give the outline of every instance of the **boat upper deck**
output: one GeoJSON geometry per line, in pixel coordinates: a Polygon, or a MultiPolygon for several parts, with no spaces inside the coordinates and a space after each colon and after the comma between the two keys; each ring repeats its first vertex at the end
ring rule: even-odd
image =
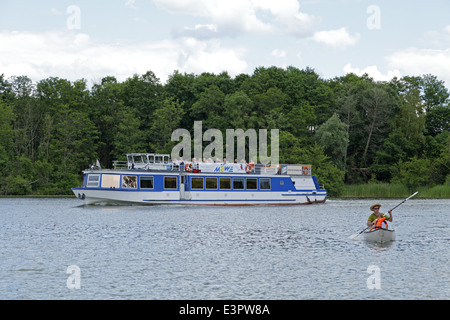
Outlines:
{"type": "MultiPolygon", "coordinates": [[[[113,161],[114,170],[129,170],[152,171],[184,171],[196,173],[202,172],[207,173],[245,173],[271,175],[311,176],[311,165],[297,164],[277,164],[265,165],[257,163],[246,163],[245,161],[237,162],[229,162],[225,160],[215,159],[217,160],[208,159],[196,160],[195,158],[190,161],[179,159],[170,159],[170,154],[142,153],[128,153],[126,161],[113,161]]],[[[92,169],[100,169],[99,164],[90,168],[92,169]]]]}

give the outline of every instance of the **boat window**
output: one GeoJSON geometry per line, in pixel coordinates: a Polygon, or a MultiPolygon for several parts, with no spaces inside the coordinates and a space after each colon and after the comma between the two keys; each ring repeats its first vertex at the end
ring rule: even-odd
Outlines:
{"type": "Polygon", "coordinates": [[[221,176],[220,181],[220,189],[225,190],[230,190],[231,188],[231,178],[222,178],[221,176]]]}
{"type": "Polygon", "coordinates": [[[100,179],[100,175],[98,174],[89,174],[87,181],[87,187],[98,187],[99,185],[100,179]]]}
{"type": "Polygon", "coordinates": [[[139,164],[145,163],[144,162],[141,155],[136,155],[132,158],[134,159],[134,163],[139,164]]]}
{"type": "Polygon", "coordinates": [[[177,178],[175,177],[166,177],[168,176],[164,177],[164,188],[167,189],[177,189],[177,178]]]}
{"type": "Polygon", "coordinates": [[[255,178],[249,178],[245,179],[247,180],[247,188],[248,190],[252,190],[257,189],[257,179],[255,178]]]}
{"type": "Polygon", "coordinates": [[[234,190],[239,189],[244,189],[244,178],[234,178],[233,181],[233,188],[234,190]]]}
{"type": "Polygon", "coordinates": [[[259,184],[260,186],[260,190],[269,190],[271,189],[270,178],[260,178],[259,184]]]}
{"type": "Polygon", "coordinates": [[[192,177],[191,180],[191,188],[194,189],[203,189],[203,184],[204,178],[196,177],[192,177]]]}
{"type": "Polygon", "coordinates": [[[217,178],[209,177],[207,177],[206,180],[206,189],[217,189],[218,185],[217,182],[217,178]]]}
{"type": "Polygon", "coordinates": [[[127,188],[136,189],[137,187],[137,176],[128,175],[124,175],[123,177],[122,175],[122,188],[127,188]]]}
{"type": "Polygon", "coordinates": [[[143,189],[153,189],[154,187],[154,180],[153,176],[141,176],[140,179],[140,188],[143,189]]]}
{"type": "Polygon", "coordinates": [[[119,188],[120,186],[120,175],[107,174],[103,174],[102,177],[101,187],[104,188],[119,188]]]}

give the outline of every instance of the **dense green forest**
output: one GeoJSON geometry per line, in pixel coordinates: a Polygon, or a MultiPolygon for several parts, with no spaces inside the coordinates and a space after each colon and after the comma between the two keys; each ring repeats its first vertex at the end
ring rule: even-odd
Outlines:
{"type": "Polygon", "coordinates": [[[325,186],[331,196],[340,196],[345,184],[382,183],[401,184],[412,190],[418,186],[450,185],[450,118],[449,93],[443,82],[432,75],[396,78],[388,82],[378,82],[366,75],[358,76],[351,74],[331,79],[322,79],[311,67],[303,70],[295,68],[259,67],[251,75],[241,74],[233,78],[225,72],[219,74],[203,73],[199,75],[174,72],[164,84],[150,71],[142,75],[135,75],[121,82],[111,75],[90,86],[84,78],[73,82],[59,78],[46,78],[34,84],[27,76],[4,77],[0,74],[0,195],[69,194],[70,188],[81,184],[81,171],[98,159],[103,167],[110,167],[113,160],[119,159],[129,152],[157,152],[170,153],[176,142],[170,140],[173,129],[184,128],[193,132],[194,121],[203,121],[203,131],[210,128],[225,129],[279,129],[280,163],[308,163],[313,165],[313,172],[325,186]]]}

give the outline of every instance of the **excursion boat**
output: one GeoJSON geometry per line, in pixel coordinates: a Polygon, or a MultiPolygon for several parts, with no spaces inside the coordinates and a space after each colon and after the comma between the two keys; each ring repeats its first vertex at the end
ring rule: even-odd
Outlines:
{"type": "Polygon", "coordinates": [[[225,206],[268,205],[293,205],[323,203],[327,200],[327,193],[323,186],[319,185],[317,178],[311,174],[311,165],[266,165],[250,163],[234,163],[203,161],[194,161],[189,162],[170,160],[170,154],[138,153],[129,153],[126,161],[114,161],[112,169],[102,169],[98,163],[83,171],[83,183],[81,187],[72,188],[73,193],[87,204],[103,203],[108,204],[133,203],[144,204],[216,205],[225,206]]]}
{"type": "Polygon", "coordinates": [[[396,240],[395,239],[395,230],[390,230],[382,228],[377,228],[372,230],[364,232],[363,234],[366,241],[371,242],[383,243],[396,240]]]}

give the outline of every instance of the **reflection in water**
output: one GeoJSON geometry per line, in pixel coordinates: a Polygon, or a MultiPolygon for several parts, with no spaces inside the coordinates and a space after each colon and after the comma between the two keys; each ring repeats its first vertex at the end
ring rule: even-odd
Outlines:
{"type": "Polygon", "coordinates": [[[368,247],[376,251],[383,251],[388,248],[389,248],[394,245],[396,241],[391,241],[382,243],[372,242],[365,241],[367,246],[368,247]]]}

